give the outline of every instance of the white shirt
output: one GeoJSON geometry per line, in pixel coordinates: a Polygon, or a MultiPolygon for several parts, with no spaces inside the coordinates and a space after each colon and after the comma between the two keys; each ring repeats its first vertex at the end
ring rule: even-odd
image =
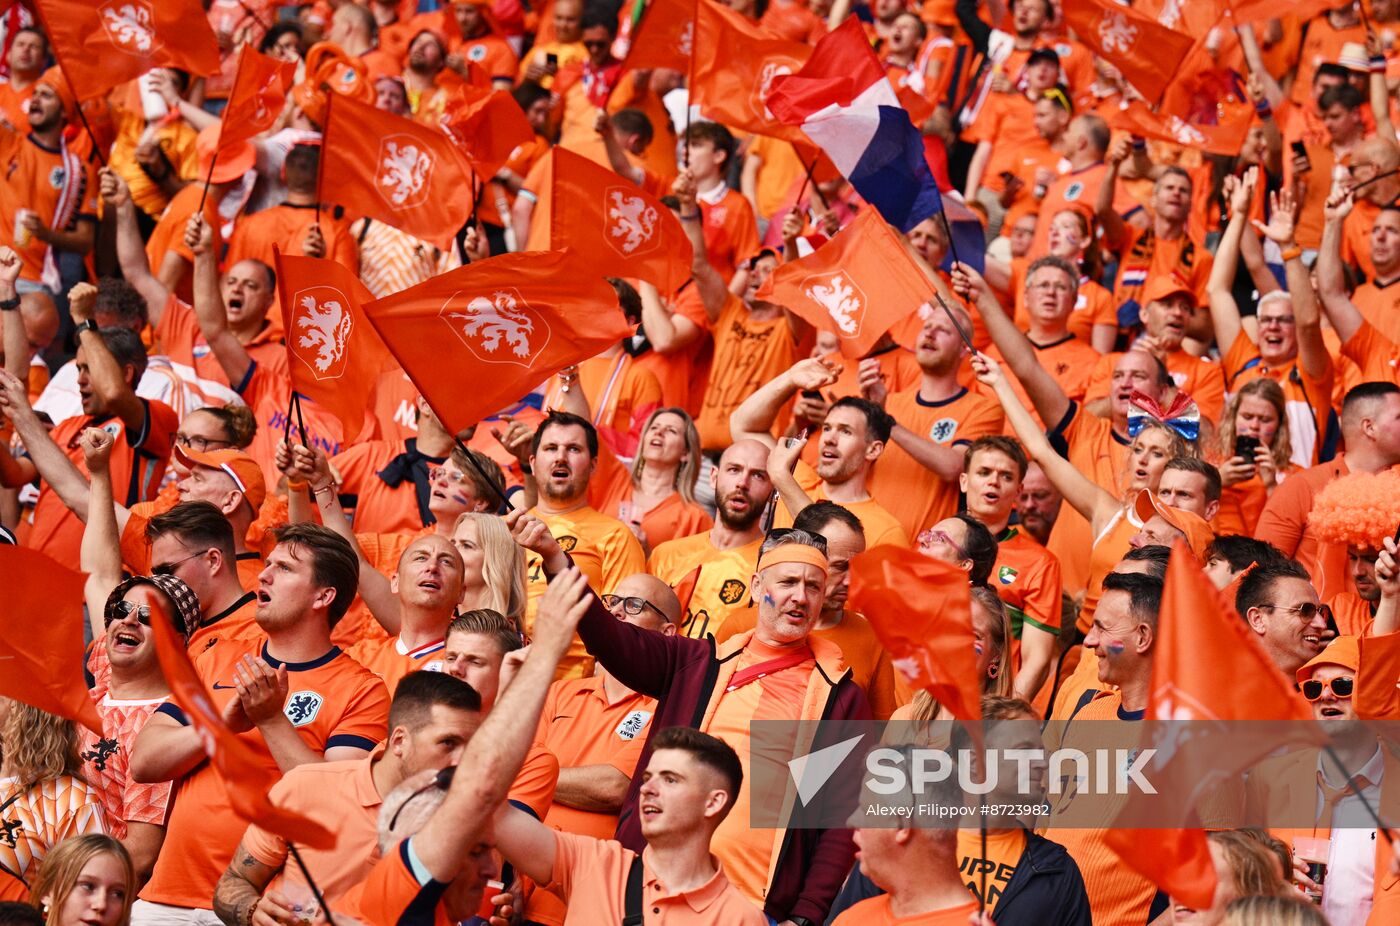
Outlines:
{"type": "MultiPolygon", "coordinates": [[[[1333,810],[1327,872],[1321,908],[1331,926],[1364,926],[1373,903],[1376,832],[1373,820],[1355,794],[1349,793],[1338,801],[1333,810]]],[[[1378,806],[1385,763],[1379,746],[1371,759],[1354,773],[1365,777],[1370,784],[1363,792],[1373,808],[1378,806]]],[[[1335,765],[1330,764],[1324,773],[1329,785],[1340,783],[1335,765]]],[[[1319,788],[1317,812],[1323,811],[1323,797],[1319,788]]],[[[1323,770],[1323,753],[1319,752],[1318,769],[1323,770]]]]}
{"type": "MultiPolygon", "coordinates": [[[[193,368],[173,362],[165,355],[153,355],[148,358],[147,367],[136,389],[138,397],[164,402],[176,412],[177,420],[182,420],[189,413],[210,405],[244,404],[236,392],[219,383],[199,378],[193,368]]],[[[83,414],[77,380],[76,361],[69,361],[55,373],[34,406],[35,411],[46,413],[54,423],[83,414]]]]}

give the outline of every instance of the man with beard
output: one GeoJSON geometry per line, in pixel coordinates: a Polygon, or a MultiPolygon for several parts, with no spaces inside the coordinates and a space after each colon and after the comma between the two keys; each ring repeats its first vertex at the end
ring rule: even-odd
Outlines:
{"type": "Polygon", "coordinates": [[[715,525],[708,532],[668,541],[657,546],[650,555],[649,572],[674,587],[693,582],[680,633],[697,639],[716,632],[732,614],[747,608],[752,601],[748,583],[754,572],[763,535],[760,519],[774,491],[767,470],[768,449],[761,443],[753,440],[736,441],[722,454],[710,477],[717,508],[715,525]]]}
{"type": "MultiPolygon", "coordinates": [[[[818,459],[814,468],[798,460],[805,440],[786,441],[769,456],[769,473],[781,500],[774,522],[775,526],[791,526],[793,518],[814,501],[829,500],[844,506],[862,521],[870,546],[885,544],[910,547],[909,536],[892,514],[871,496],[868,486],[872,470],[888,444],[893,421],[878,404],[865,398],[845,397],[832,404],[820,426],[818,459]]],[[[735,440],[752,439],[773,447],[771,429],[783,406],[800,391],[820,390],[834,382],[836,373],[821,360],[804,359],[748,397],[731,417],[731,433],[735,440]]]]}
{"type": "MultiPolygon", "coordinates": [[[[590,586],[599,594],[611,593],[622,578],[645,570],[645,555],[633,532],[625,524],[592,508],[588,502],[588,487],[598,456],[598,433],[590,421],[570,413],[554,411],[542,422],[534,435],[528,469],[538,488],[538,501],[532,512],[542,520],[561,547],[588,578],[590,586]]],[[[548,584],[537,553],[527,554],[528,589],[527,629],[533,625],[540,597],[548,584]]],[[[592,665],[580,642],[575,640],[560,667],[567,670],[565,677],[588,675],[592,665]]]]}

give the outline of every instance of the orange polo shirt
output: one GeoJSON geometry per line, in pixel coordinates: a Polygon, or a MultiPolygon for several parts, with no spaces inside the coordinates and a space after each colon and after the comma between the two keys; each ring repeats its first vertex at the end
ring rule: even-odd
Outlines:
{"type": "Polygon", "coordinates": [[[336,906],[337,913],[372,926],[396,926],[401,923],[427,924],[430,909],[432,926],[454,926],[440,902],[451,884],[434,880],[412,853],[411,837],[400,842],[376,862],[365,877],[346,891],[336,906]]]}
{"type": "Polygon", "coordinates": [[[403,677],[412,671],[443,671],[442,654],[446,643],[442,638],[412,650],[407,649],[399,637],[383,640],[375,639],[363,640],[347,649],[347,654],[380,678],[391,693],[403,677]]]}
{"type": "MultiPolygon", "coordinates": [[[[891,440],[875,465],[868,480],[868,488],[873,498],[896,517],[908,537],[915,537],[922,530],[957,512],[958,490],[956,481],[945,480],[922,465],[891,440]]],[[[1004,416],[999,404],[986,396],[965,390],[946,400],[928,402],[920,398],[917,388],[889,394],[885,408],[900,425],[936,443],[957,449],[982,436],[1002,433],[1004,416]]]]}
{"type": "MultiPolygon", "coordinates": [[[[1030,253],[1039,256],[1048,252],[1048,238],[1050,221],[1057,214],[1067,208],[1086,207],[1093,211],[1107,168],[1102,161],[1081,169],[1069,171],[1060,175],[1048,188],[1040,203],[1039,216],[1030,253]]],[[[1114,211],[1124,218],[1141,209],[1141,205],[1128,193],[1122,184],[1117,184],[1112,204],[1114,211]]]]}
{"type": "Polygon", "coordinates": [[[907,917],[897,917],[891,908],[891,900],[889,894],[881,894],[858,902],[840,914],[833,922],[833,926],[965,926],[978,911],[978,904],[971,900],[958,906],[907,917]]]}
{"type": "Polygon", "coordinates": [[[739,547],[721,551],[714,547],[708,531],[662,544],[654,548],[649,561],[648,571],[672,586],[678,586],[698,568],[681,633],[697,639],[718,632],[730,618],[744,611],[751,600],[749,584],[755,571],[761,538],[739,547]]]}
{"type": "MultiPolygon", "coordinates": [[[[624,899],[629,872],[635,853],[616,842],[555,832],[554,879],[550,887],[559,891],[569,902],[570,915],[564,922],[570,926],[621,922],[625,913],[624,899]]],[[[649,848],[642,853],[643,876],[642,905],[645,922],[650,926],[707,926],[714,923],[729,926],[763,926],[769,921],[760,909],[744,897],[728,879],[723,864],[715,859],[716,872],[709,881],[695,889],[679,893],[668,892],[648,865],[650,852],[649,848]]]]}
{"type": "Polygon", "coordinates": [[[1285,554],[1299,561],[1308,571],[1321,599],[1325,601],[1337,594],[1351,589],[1347,566],[1345,545],[1325,543],[1319,539],[1308,522],[1316,494],[1331,481],[1350,472],[1343,452],[1330,462],[1311,467],[1288,478],[1274,491],[1259,518],[1255,538],[1272,544],[1285,554]]]}
{"type": "MultiPolygon", "coordinates": [[[[910,539],[899,519],[872,497],[868,497],[863,501],[839,503],[861,520],[867,546],[892,545],[907,548],[911,546],[910,539]]],[[[814,501],[829,500],[825,484],[815,470],[799,460],[794,475],[803,491],[814,501]]],[[[793,526],[793,516],[780,498],[777,505],[773,524],[775,528],[793,526]]]]}

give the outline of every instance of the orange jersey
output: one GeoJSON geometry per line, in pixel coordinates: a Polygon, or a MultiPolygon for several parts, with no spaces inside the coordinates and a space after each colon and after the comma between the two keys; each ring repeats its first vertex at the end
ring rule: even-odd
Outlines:
{"type": "Polygon", "coordinates": [[[59,843],[72,836],[109,832],[107,818],[99,791],[81,779],[66,774],[21,789],[21,783],[16,778],[0,778],[0,831],[6,835],[0,842],[0,869],[27,881],[32,880],[47,854],[59,843]]]}
{"type": "Polygon", "coordinates": [[[455,53],[471,64],[487,73],[492,80],[514,81],[519,65],[518,57],[507,41],[490,32],[482,36],[470,39],[461,39],[449,32],[449,50],[455,53]]]}
{"type": "MultiPolygon", "coordinates": [[[[156,496],[168,462],[178,421],[169,406],[156,400],[140,399],[146,411],[144,426],[139,434],[132,435],[120,418],[113,416],[102,418],[78,416],[61,421],[51,432],[52,439],[87,479],[88,474],[79,442],[83,429],[96,426],[112,435],[111,476],[115,501],[127,507],[156,496]]],[[[77,564],[84,524],[62,501],[50,486],[44,481],[34,510],[33,527],[27,545],[61,562],[77,564]]]]}
{"type": "MultiPolygon", "coordinates": [[[[274,668],[287,667],[290,691],[283,711],[304,743],[319,754],[337,746],[371,750],[385,736],[390,697],[379,679],[334,647],[319,659],[299,664],[285,664],[268,656],[265,641],[213,648],[196,659],[195,666],[210,692],[215,709],[222,710],[236,694],[233,669],[243,655],[255,655],[274,668]]],[[[208,909],[216,885],[247,827],[230,806],[225,787],[211,764],[204,762],[178,782],[164,844],[150,880],[141,892],[142,900],[176,906],[208,909]]],[[[276,763],[257,729],[238,734],[269,771],[277,771],[276,763]]],[[[187,724],[179,709],[167,703],[157,710],[187,724]]]]}
{"type": "MultiPolygon", "coordinates": [[[[1214,258],[1204,245],[1185,233],[1177,239],[1159,239],[1154,230],[1125,226],[1123,240],[1105,242],[1119,254],[1120,263],[1118,275],[1113,289],[1119,308],[1131,301],[1140,309],[1143,289],[1149,279],[1175,274],[1195,293],[1197,306],[1207,305],[1206,288],[1214,258]]],[[[1132,313],[1132,324],[1137,324],[1138,314],[1132,313]]]]}
{"type": "MultiPolygon", "coordinates": [[[[892,545],[907,548],[911,546],[910,537],[899,520],[891,512],[872,497],[860,501],[839,503],[861,520],[867,546],[892,545]]],[[[813,501],[830,500],[825,484],[815,470],[800,460],[793,475],[801,488],[813,501]]],[[[773,523],[773,527],[792,527],[793,516],[780,498],[777,506],[773,523]]]]}
{"type": "MultiPolygon", "coordinates": [[[[133,204],[153,218],[161,216],[171,200],[143,169],[136,157],[136,151],[147,131],[147,122],[143,112],[117,110],[118,134],[107,165],[127,183],[133,204]]],[[[182,180],[193,181],[198,176],[199,158],[196,148],[196,130],[182,118],[174,121],[156,124],[152,141],[168,161],[175,176],[182,180]]],[[[202,182],[189,185],[202,190],[202,182]]]]}
{"type": "Polygon", "coordinates": [[[114,699],[109,692],[95,700],[105,735],[100,737],[85,727],[79,727],[79,754],[83,762],[83,776],[100,795],[112,836],[125,838],[128,821],[164,826],[172,786],[170,782],[140,783],[132,780],[129,769],[130,751],[138,735],[158,706],[167,701],[166,696],[150,699],[128,700],[114,699]]]}
{"type": "Polygon", "coordinates": [[[698,638],[717,632],[730,617],[743,611],[751,601],[749,585],[755,571],[761,538],[743,546],[721,551],[712,546],[709,531],[663,543],[653,549],[647,571],[675,587],[692,572],[699,569],[681,632],[687,636],[698,638]]]}
{"type": "Polygon", "coordinates": [[[428,478],[427,467],[443,465],[446,458],[422,455],[416,448],[416,438],[408,438],[412,445],[397,441],[364,441],[352,444],[330,461],[333,468],[340,476],[339,493],[343,505],[352,512],[354,530],[358,533],[390,534],[416,532],[426,526],[420,513],[412,473],[386,470],[401,454],[413,458],[421,457],[421,476],[428,478]],[[392,486],[381,474],[387,472],[402,480],[392,486]]]}
{"type": "Polygon", "coordinates": [[[755,216],[749,202],[738,192],[721,184],[709,193],[702,193],[697,196],[702,214],[703,233],[708,260],[725,281],[731,279],[741,263],[747,260],[759,251],[760,244],[755,216]]]}
{"type": "MultiPolygon", "coordinates": [[[[1094,325],[1107,325],[1116,328],[1118,323],[1115,300],[1112,293],[1093,280],[1080,276],[1077,299],[1067,323],[1068,330],[1087,345],[1092,345],[1094,325]]],[[[1030,331],[1030,322],[1025,303],[1025,285],[1026,275],[1031,261],[1026,258],[1013,258],[1011,266],[1011,290],[1014,295],[1014,318],[1017,327],[1024,332],[1030,331]]]]}
{"type": "MultiPolygon", "coordinates": [[[[624,351],[619,351],[615,357],[595,356],[578,364],[578,388],[582,389],[600,438],[619,456],[631,457],[636,451],[641,428],[652,411],[661,406],[662,394],[660,385],[652,373],[638,364],[624,351]]],[[[562,388],[556,377],[545,393],[544,408],[559,408],[562,404],[562,388]]]]}
{"type": "Polygon", "coordinates": [[[1297,560],[1307,569],[1322,600],[1351,589],[1345,546],[1326,543],[1318,538],[1308,522],[1316,494],[1331,481],[1350,472],[1343,453],[1333,460],[1304,470],[1283,481],[1275,490],[1260,515],[1254,538],[1270,543],[1289,557],[1297,560]]]}
{"type": "Polygon", "coordinates": [[[14,132],[27,132],[29,125],[27,116],[30,98],[32,97],[34,81],[22,89],[15,89],[12,78],[0,81],[0,115],[14,132]]]}
{"type": "Polygon", "coordinates": [[[858,902],[840,914],[833,922],[833,926],[964,926],[978,911],[977,903],[971,900],[957,906],[910,916],[896,916],[891,907],[891,897],[887,894],[881,894],[858,902]]]}
{"type": "Polygon", "coordinates": [[[381,679],[391,693],[403,677],[413,671],[443,671],[442,653],[445,647],[445,641],[440,639],[409,650],[398,636],[391,639],[375,639],[363,640],[353,645],[347,650],[347,654],[381,679]]]}
{"type": "MultiPolygon", "coordinates": [[[[1221,365],[1178,349],[1166,355],[1165,364],[1176,386],[1187,393],[1195,400],[1201,415],[1215,422],[1219,421],[1225,405],[1225,381],[1221,365]]],[[[1086,402],[1107,398],[1110,393],[1113,370],[1122,353],[1112,353],[1099,356],[1091,375],[1085,398],[1086,402]]]]}
{"type": "Polygon", "coordinates": [[[1324,63],[1338,61],[1344,44],[1355,43],[1364,47],[1367,38],[1365,26],[1360,23],[1339,29],[1333,26],[1325,13],[1308,21],[1297,60],[1297,66],[1291,96],[1292,101],[1305,106],[1312,91],[1312,81],[1318,67],[1324,63]]]}
{"type": "MultiPolygon", "coordinates": [[[[97,180],[94,165],[65,145],[58,149],[47,149],[32,135],[0,130],[0,162],[4,170],[4,182],[0,184],[0,240],[14,249],[22,261],[21,280],[40,282],[50,246],[31,233],[23,246],[14,236],[21,208],[36,213],[45,226],[63,231],[74,231],[79,220],[97,221],[97,180]]],[[[27,122],[21,131],[28,133],[27,122]]]]}
{"type": "Polygon", "coordinates": [[[319,211],[313,204],[299,205],[285,203],[239,218],[230,240],[224,266],[230,267],[242,260],[257,260],[270,267],[274,265],[273,250],[275,246],[282,254],[292,256],[304,255],[303,244],[310,227],[318,222],[325,241],[325,257],[340,263],[354,273],[358,273],[359,261],[355,239],[350,233],[350,224],[338,208],[322,207],[319,211]]]}
{"type": "MultiPolygon", "coordinates": [[[[1038,256],[1048,253],[1049,239],[1049,225],[1055,215],[1067,208],[1087,208],[1093,211],[1107,168],[1102,161],[1077,170],[1070,170],[1060,175],[1047,189],[1046,194],[1040,201],[1038,221],[1030,253],[1038,256]]],[[[1115,188],[1112,207],[1124,219],[1141,208],[1140,204],[1124,191],[1123,186],[1119,185],[1115,188]]]]}
{"type": "Polygon", "coordinates": [[[1358,366],[1363,381],[1395,382],[1400,383],[1400,345],[1367,321],[1363,321],[1356,333],[1342,345],[1342,355],[1358,366]]]}
{"type": "MultiPolygon", "coordinates": [[[[238,384],[231,383],[200,330],[193,308],[172,294],[168,299],[155,333],[160,350],[174,362],[193,367],[199,377],[229,386],[237,391],[238,384]]],[[[280,332],[269,322],[243,347],[259,366],[281,372],[285,377],[287,369],[287,350],[280,341],[280,332]]]]}
{"type": "Polygon", "coordinates": [[[1058,559],[1044,547],[1017,527],[1010,527],[998,539],[998,552],[991,583],[1006,606],[1016,639],[1021,638],[1023,625],[1028,622],[1052,634],[1058,634],[1061,622],[1062,586],[1058,559]]]}
{"type": "Polygon", "coordinates": [[[756,158],[760,161],[755,184],[755,196],[757,212],[760,217],[770,219],[789,203],[795,184],[799,184],[805,175],[805,165],[790,142],[766,136],[754,136],[748,148],[747,156],[756,158]]]}
{"type": "MultiPolygon", "coordinates": [[[[1090,378],[1102,356],[1085,340],[1071,332],[1060,339],[1044,344],[1038,344],[1027,339],[1035,351],[1038,362],[1051,376],[1065,393],[1066,397],[1074,401],[1083,401],[1088,390],[1090,378]]],[[[1019,379],[1013,377],[1009,381],[1022,404],[1039,420],[1039,416],[1019,379]]],[[[993,345],[985,352],[1004,366],[1005,361],[997,347],[993,345]]],[[[978,391],[993,398],[989,390],[979,384],[978,391]]]]}
{"type": "MultiPolygon", "coordinates": [[[[290,378],[284,365],[280,373],[256,363],[250,369],[244,383],[235,388],[257,418],[258,428],[247,452],[262,468],[268,485],[278,485],[281,475],[275,466],[276,444],[282,439],[288,424],[288,408],[291,389],[290,378]]],[[[304,422],[306,444],[316,446],[329,456],[339,454],[344,439],[343,426],[339,418],[326,411],[324,407],[305,397],[300,397],[301,419],[291,423],[290,433],[296,437],[300,424],[304,422]]],[[[285,361],[285,352],[279,351],[285,361]]]]}
{"type": "Polygon", "coordinates": [[[709,335],[710,325],[696,286],[688,280],[672,297],[663,300],[668,310],[692,323],[699,331],[696,340],[682,348],[664,354],[652,348],[634,358],[637,366],[652,372],[660,387],[662,405],[682,407],[694,418],[699,414],[712,359],[712,343],[709,335]]]}
{"type": "Polygon", "coordinates": [[[1367,200],[1360,199],[1355,202],[1352,211],[1344,218],[1341,248],[1341,257],[1343,262],[1351,267],[1359,269],[1366,279],[1374,281],[1375,273],[1374,263],[1371,257],[1371,233],[1375,218],[1380,214],[1380,207],[1367,200]]]}
{"type": "Polygon", "coordinates": [[[1400,284],[1400,278],[1383,283],[1373,280],[1356,287],[1350,299],[1366,320],[1391,341],[1400,342],[1400,284]]]}
{"type": "Polygon", "coordinates": [[[979,182],[980,187],[1000,194],[1005,188],[1002,172],[1017,174],[1023,152],[1037,152],[1045,145],[1045,141],[1036,130],[1034,122],[1034,105],[1023,93],[991,93],[964,135],[967,140],[979,143],[985,142],[991,144],[991,152],[979,182]]]}
{"type": "MultiPolygon", "coordinates": [[[[193,267],[194,255],[184,241],[184,232],[189,219],[199,206],[200,199],[204,199],[203,215],[207,226],[212,230],[214,254],[222,250],[221,224],[218,198],[204,195],[203,183],[190,183],[175,194],[160,217],[146,244],[147,259],[152,272],[159,274],[167,254],[174,253],[193,267]]],[[[187,303],[193,300],[192,270],[185,274],[174,294],[187,303]]]]}
{"type": "Polygon", "coordinates": [[[747,305],[739,299],[729,295],[713,328],[714,359],[697,422],[703,450],[722,451],[732,443],[729,421],[731,414],[748,396],[791,366],[800,355],[788,322],[783,313],[763,321],[754,320],[747,305]]]}
{"type": "Polygon", "coordinates": [[[1331,410],[1330,399],[1334,384],[1334,373],[1330,361],[1324,377],[1317,379],[1309,376],[1295,360],[1284,366],[1271,367],[1263,363],[1255,343],[1241,330],[1222,358],[1220,366],[1230,393],[1238,392],[1244,385],[1255,379],[1267,377],[1278,383],[1285,395],[1285,412],[1288,420],[1289,436],[1293,462],[1305,466],[1315,463],[1331,410]]]}
{"type": "Polygon", "coordinates": [[[370,926],[396,926],[410,924],[417,926],[451,926],[453,922],[442,907],[442,898],[451,884],[434,880],[411,849],[412,837],[400,842],[376,862],[366,876],[345,893],[335,911],[370,926]]]}
{"type": "MultiPolygon", "coordinates": [[[[897,517],[907,536],[916,537],[918,532],[957,512],[958,491],[956,482],[944,480],[921,464],[891,439],[871,472],[867,486],[873,498],[897,517]]],[[[949,399],[931,402],[920,398],[918,389],[888,394],[885,408],[901,426],[938,444],[949,447],[963,446],[982,436],[1001,433],[1005,418],[999,404],[983,395],[963,390],[949,399]]]]}

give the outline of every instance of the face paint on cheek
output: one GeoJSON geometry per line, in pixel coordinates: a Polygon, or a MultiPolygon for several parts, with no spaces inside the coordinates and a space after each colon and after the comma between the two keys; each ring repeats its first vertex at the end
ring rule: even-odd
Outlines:
{"type": "Polygon", "coordinates": [[[974,642],[973,646],[975,654],[979,656],[983,654],[984,650],[984,645],[980,642],[974,642]]]}
{"type": "Polygon", "coordinates": [[[470,500],[466,497],[458,493],[453,493],[450,498],[456,503],[465,506],[470,505],[470,500]]]}
{"type": "Polygon", "coordinates": [[[1106,648],[1110,656],[1115,656],[1120,655],[1125,651],[1126,647],[1122,641],[1116,639],[1105,642],[1106,648]]]}
{"type": "Polygon", "coordinates": [[[767,607],[776,607],[776,602],[772,595],[767,592],[764,592],[761,599],[761,603],[767,607]]]}

